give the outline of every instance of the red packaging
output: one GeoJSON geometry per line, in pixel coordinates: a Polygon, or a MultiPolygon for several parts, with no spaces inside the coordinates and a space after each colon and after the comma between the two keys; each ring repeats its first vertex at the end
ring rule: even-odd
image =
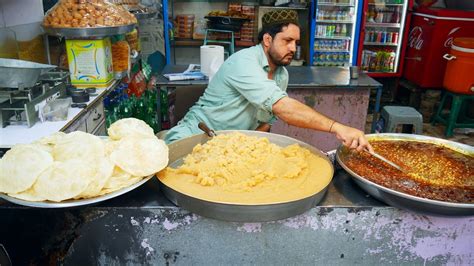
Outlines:
{"type": "Polygon", "coordinates": [[[398,32],[394,32],[392,38],[392,43],[397,43],[398,41],[399,33],[398,32]]]}
{"type": "MultiPolygon", "coordinates": [[[[441,88],[443,85],[443,80],[447,62],[443,59],[443,55],[449,52],[454,38],[461,37],[474,37],[474,12],[444,9],[428,8],[421,8],[414,12],[407,44],[405,66],[403,76],[421,87],[428,88],[441,88]]],[[[395,41],[400,36],[394,36],[395,41]]]]}

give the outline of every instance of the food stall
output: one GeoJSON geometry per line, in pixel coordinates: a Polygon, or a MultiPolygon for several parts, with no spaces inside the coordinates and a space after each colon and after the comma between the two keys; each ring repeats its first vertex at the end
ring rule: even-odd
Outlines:
{"type": "MultiPolygon", "coordinates": [[[[125,116],[105,124],[103,98],[121,82],[107,80],[84,105],[68,115],[66,120],[31,125],[10,125],[0,129],[2,147],[9,148],[0,161],[0,264],[107,264],[276,264],[374,264],[389,263],[470,264],[473,260],[474,195],[472,185],[474,147],[451,141],[409,134],[387,134],[367,135],[378,152],[403,168],[399,171],[365,153],[350,151],[323,133],[315,135],[277,123],[272,132],[237,130],[212,131],[205,125],[199,125],[205,133],[185,138],[167,145],[156,136],[156,128],[142,120],[125,116]],[[102,128],[104,134],[96,134],[98,128],[102,128]]],[[[348,68],[290,68],[289,95],[345,123],[362,129],[365,123],[371,89],[378,90],[373,113],[379,112],[381,85],[362,72],[357,79],[351,78],[348,68]]],[[[172,82],[158,78],[157,89],[169,97],[180,85],[207,85],[207,80],[179,82],[172,82]]],[[[165,106],[167,97],[155,99],[160,115],[169,115],[170,106],[165,106]]],[[[90,36],[91,30],[79,29],[88,35],[113,50],[106,36],[90,36]]],[[[52,80],[59,92],[66,90],[67,76],[63,80],[52,80]]],[[[53,30],[52,34],[78,33],[78,28],[53,30]]],[[[46,92],[50,85],[47,80],[39,86],[46,92]]],[[[37,74],[50,65],[36,65],[37,74]]],[[[50,18],[49,23],[64,23],[50,18]]]]}

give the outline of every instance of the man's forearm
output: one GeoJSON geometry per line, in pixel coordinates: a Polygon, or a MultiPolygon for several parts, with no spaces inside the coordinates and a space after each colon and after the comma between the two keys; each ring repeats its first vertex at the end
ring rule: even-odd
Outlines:
{"type": "Polygon", "coordinates": [[[276,116],[291,125],[304,128],[308,128],[316,130],[325,131],[329,132],[335,121],[319,113],[313,109],[296,100],[289,97],[285,97],[277,101],[273,106],[273,111],[276,116]]]}

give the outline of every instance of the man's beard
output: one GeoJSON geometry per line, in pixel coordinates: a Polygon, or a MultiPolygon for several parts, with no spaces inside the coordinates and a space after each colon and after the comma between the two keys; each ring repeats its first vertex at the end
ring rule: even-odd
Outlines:
{"type": "Polygon", "coordinates": [[[280,66],[286,66],[290,64],[294,55],[293,53],[286,54],[286,55],[280,58],[277,57],[279,56],[272,51],[274,50],[270,48],[269,51],[269,55],[270,59],[275,65],[280,66]],[[289,60],[285,62],[285,60],[290,54],[291,56],[290,60],[289,60]]]}

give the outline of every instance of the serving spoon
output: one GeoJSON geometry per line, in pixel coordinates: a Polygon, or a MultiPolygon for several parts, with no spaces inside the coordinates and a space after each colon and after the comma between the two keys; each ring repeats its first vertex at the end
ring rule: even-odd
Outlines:
{"type": "Polygon", "coordinates": [[[217,135],[214,130],[210,129],[204,122],[199,122],[198,124],[198,128],[199,128],[205,132],[208,136],[212,138],[213,137],[217,136],[217,135]]]}
{"type": "Polygon", "coordinates": [[[391,161],[379,154],[375,152],[366,151],[368,152],[368,153],[377,158],[380,160],[381,160],[395,168],[402,172],[406,173],[406,172],[403,168],[391,161]]]}

